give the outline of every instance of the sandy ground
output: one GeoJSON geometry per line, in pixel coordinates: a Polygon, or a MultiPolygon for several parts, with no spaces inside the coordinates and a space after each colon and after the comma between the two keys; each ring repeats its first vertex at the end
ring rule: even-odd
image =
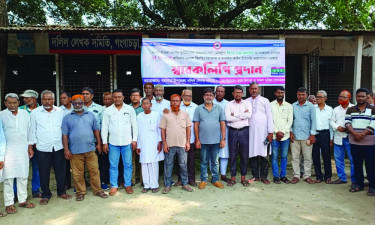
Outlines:
{"type": "MultiPolygon", "coordinates": [[[[83,202],[76,202],[74,198],[70,200],[63,200],[56,197],[56,192],[52,191],[54,195],[47,206],[37,205],[36,209],[27,209],[19,208],[17,213],[0,219],[0,225],[17,224],[40,224],[44,225],[73,224],[134,224],[138,225],[145,224],[375,224],[375,197],[366,196],[367,187],[364,192],[354,193],[348,193],[350,184],[336,185],[328,185],[324,183],[311,185],[301,182],[295,185],[289,184],[275,184],[265,185],[261,183],[255,183],[246,188],[238,183],[233,187],[227,187],[219,189],[209,184],[203,191],[196,188],[191,194],[176,187],[168,194],[164,195],[160,192],[155,194],[151,193],[142,194],[139,185],[134,188],[135,193],[131,195],[126,194],[123,188],[116,196],[105,199],[93,196],[90,189],[83,202]]],[[[3,195],[1,187],[0,201],[3,205],[3,195]]],[[[288,176],[291,177],[291,169],[288,165],[288,176]]],[[[40,199],[29,199],[36,204],[40,199]]],[[[55,191],[54,182],[52,178],[52,189],[55,191]]],[[[73,195],[73,190],[69,189],[68,193],[73,195]]],[[[332,179],[337,179],[336,173],[332,179]]]]}

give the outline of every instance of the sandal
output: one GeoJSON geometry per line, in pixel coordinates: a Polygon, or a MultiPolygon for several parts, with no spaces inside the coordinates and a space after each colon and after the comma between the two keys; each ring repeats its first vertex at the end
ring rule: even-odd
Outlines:
{"type": "Polygon", "coordinates": [[[307,178],[303,180],[309,184],[314,184],[315,183],[311,178],[307,178]]]}
{"type": "Polygon", "coordinates": [[[165,187],[162,192],[164,194],[168,194],[170,192],[171,188],[172,187],[167,186],[169,187],[165,187]]]}
{"type": "Polygon", "coordinates": [[[73,197],[71,195],[67,194],[62,194],[64,195],[58,196],[61,198],[67,200],[67,199],[71,199],[73,197]]]}
{"type": "Polygon", "coordinates": [[[279,177],[274,177],[273,182],[276,184],[281,184],[281,181],[279,177]]]}
{"type": "Polygon", "coordinates": [[[21,208],[35,208],[36,207],[35,204],[34,204],[30,202],[27,202],[27,201],[23,203],[19,203],[18,207],[19,206],[21,208]]]}
{"type": "Polygon", "coordinates": [[[192,192],[193,190],[189,185],[186,185],[182,186],[182,189],[188,191],[188,192],[192,192]]]}
{"type": "Polygon", "coordinates": [[[94,195],[97,196],[98,196],[102,198],[108,198],[109,196],[103,191],[99,191],[101,192],[98,192],[94,195]]]}
{"type": "Polygon", "coordinates": [[[318,179],[314,181],[316,182],[314,183],[321,183],[323,181],[319,179],[318,179]]]}
{"type": "Polygon", "coordinates": [[[15,214],[17,211],[14,205],[10,205],[12,206],[7,206],[6,209],[6,213],[9,214],[15,214]]]}
{"type": "Polygon", "coordinates": [[[299,178],[297,177],[293,177],[293,178],[290,183],[293,184],[295,184],[299,182],[299,178]]]}
{"type": "Polygon", "coordinates": [[[246,179],[244,180],[242,180],[241,183],[244,187],[248,187],[250,184],[246,179]]]}
{"type": "Polygon", "coordinates": [[[236,183],[236,181],[231,179],[230,178],[227,184],[229,186],[234,186],[236,183]]]}
{"type": "Polygon", "coordinates": [[[49,199],[47,198],[42,198],[39,202],[40,205],[47,205],[49,201],[49,199]]]}
{"type": "MultiPolygon", "coordinates": [[[[267,185],[271,183],[270,182],[267,178],[262,178],[261,180],[263,183],[267,185]]],[[[279,180],[279,182],[280,182],[280,181],[279,180]]]]}
{"type": "Polygon", "coordinates": [[[220,179],[225,182],[227,183],[231,180],[225,176],[221,176],[221,178],[220,179]]]}
{"type": "Polygon", "coordinates": [[[152,188],[152,193],[157,193],[159,190],[159,188],[154,188],[153,190],[152,188]]]}
{"type": "Polygon", "coordinates": [[[353,192],[351,193],[362,191],[365,189],[363,187],[361,188],[358,186],[354,187],[351,187],[349,190],[349,192],[353,192]]]}
{"type": "Polygon", "coordinates": [[[76,201],[83,201],[84,199],[84,194],[78,194],[76,197],[76,201]]]}
{"type": "Polygon", "coordinates": [[[142,191],[142,193],[146,193],[151,189],[147,188],[143,188],[142,191]]]}
{"type": "Polygon", "coordinates": [[[289,181],[287,177],[283,177],[279,179],[286,184],[287,184],[291,183],[290,179],[289,181]]]}
{"type": "Polygon", "coordinates": [[[0,211],[0,217],[4,217],[8,215],[7,214],[5,211],[0,211]]]}
{"type": "Polygon", "coordinates": [[[375,189],[370,187],[368,190],[367,195],[370,196],[375,196],[375,189]]]}

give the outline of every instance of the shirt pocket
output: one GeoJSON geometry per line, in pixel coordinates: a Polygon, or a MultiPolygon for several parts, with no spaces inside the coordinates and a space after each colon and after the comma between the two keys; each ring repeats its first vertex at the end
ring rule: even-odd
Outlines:
{"type": "Polygon", "coordinates": [[[281,114],[281,118],[283,119],[287,119],[288,117],[288,110],[286,109],[282,109],[281,114]]]}
{"type": "Polygon", "coordinates": [[[187,127],[187,122],[186,118],[181,118],[178,122],[180,127],[185,128],[187,127]]]}

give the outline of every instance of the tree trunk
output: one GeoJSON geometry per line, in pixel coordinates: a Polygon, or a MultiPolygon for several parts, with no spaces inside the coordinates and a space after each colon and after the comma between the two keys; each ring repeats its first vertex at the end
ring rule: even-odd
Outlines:
{"type": "MultiPolygon", "coordinates": [[[[0,102],[2,103],[3,102],[4,94],[4,87],[7,68],[7,59],[8,39],[8,34],[6,33],[0,33],[0,102]]],[[[7,0],[0,0],[0,27],[4,27],[8,26],[7,8],[6,1],[7,0]]],[[[2,108],[2,104],[1,103],[0,105],[0,109],[2,108]]]]}

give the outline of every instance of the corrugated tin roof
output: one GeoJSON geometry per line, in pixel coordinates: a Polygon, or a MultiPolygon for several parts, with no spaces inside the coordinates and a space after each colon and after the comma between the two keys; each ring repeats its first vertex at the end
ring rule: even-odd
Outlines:
{"type": "Polygon", "coordinates": [[[375,35],[375,30],[334,30],[312,29],[284,29],[274,28],[256,29],[248,28],[250,29],[242,28],[209,28],[187,27],[105,27],[87,26],[83,27],[71,26],[47,25],[49,26],[18,26],[0,27],[0,33],[34,32],[104,32],[136,32],[149,33],[172,32],[184,32],[195,33],[247,33],[282,34],[311,34],[334,35],[355,35],[364,34],[375,35]]]}

